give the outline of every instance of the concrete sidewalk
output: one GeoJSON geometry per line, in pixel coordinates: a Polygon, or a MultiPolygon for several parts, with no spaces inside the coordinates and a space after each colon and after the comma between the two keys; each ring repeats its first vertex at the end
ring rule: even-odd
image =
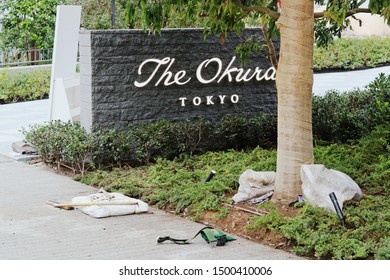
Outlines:
{"type": "Polygon", "coordinates": [[[55,174],[45,166],[35,166],[22,163],[0,155],[0,259],[7,260],[21,259],[26,260],[38,259],[43,260],[59,260],[109,259],[113,260],[128,259],[147,260],[170,259],[185,260],[226,259],[254,260],[259,259],[277,260],[300,259],[294,255],[240,238],[222,247],[214,247],[198,237],[189,245],[178,245],[168,242],[156,245],[156,237],[168,235],[178,238],[189,238],[204,226],[156,209],[151,209],[152,214],[142,214],[96,219],[86,215],[77,210],[69,211],[58,209],[46,204],[49,199],[61,202],[68,202],[75,196],[86,195],[97,192],[95,188],[79,183],[67,177],[55,174]]]}
{"type": "Polygon", "coordinates": [[[371,82],[382,73],[390,76],[390,66],[384,66],[375,68],[362,70],[346,71],[326,73],[322,73],[314,74],[313,90],[313,94],[321,96],[325,95],[327,91],[333,90],[337,90],[341,92],[350,91],[356,89],[362,89],[371,82]]]}

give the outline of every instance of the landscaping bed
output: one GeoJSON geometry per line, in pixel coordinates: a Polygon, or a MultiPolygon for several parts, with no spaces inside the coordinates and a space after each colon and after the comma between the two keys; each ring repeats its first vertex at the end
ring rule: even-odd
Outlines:
{"type": "Polygon", "coordinates": [[[262,136],[261,141],[267,148],[260,147],[259,143],[247,141],[256,138],[262,127],[272,135],[275,130],[261,115],[256,121],[259,126],[254,131],[251,120],[239,119],[225,119],[219,129],[201,131],[206,134],[200,135],[199,123],[187,123],[185,127],[174,122],[162,121],[129,131],[101,131],[97,129],[89,134],[77,124],[56,122],[35,126],[26,131],[26,138],[34,144],[45,162],[59,167],[68,166],[76,173],[83,170],[76,178],[84,183],[111,191],[117,191],[134,198],[138,198],[154,206],[195,221],[217,226],[230,233],[238,235],[310,258],[325,259],[390,259],[390,105],[390,76],[380,75],[366,89],[345,93],[333,91],[322,97],[313,97],[313,128],[315,143],[315,162],[348,174],[363,189],[364,197],[359,203],[347,202],[343,210],[347,222],[344,227],[337,215],[321,208],[299,204],[289,207],[268,202],[257,207],[246,203],[241,203],[232,207],[232,197],[239,187],[238,178],[247,168],[259,171],[274,171],[276,167],[276,151],[273,146],[275,140],[262,136]],[[225,145],[223,150],[200,150],[203,136],[217,139],[225,145]],[[211,170],[215,170],[216,174],[210,182],[204,182],[211,170]],[[183,138],[171,136],[176,132],[185,131],[183,138]],[[90,158],[106,160],[91,165],[90,158]],[[200,138],[192,143],[194,134],[200,138]],[[250,209],[254,214],[238,208],[250,209]]]}

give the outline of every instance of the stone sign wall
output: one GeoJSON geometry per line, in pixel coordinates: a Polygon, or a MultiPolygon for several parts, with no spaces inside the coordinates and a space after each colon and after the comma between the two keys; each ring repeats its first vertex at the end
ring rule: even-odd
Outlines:
{"type": "Polygon", "coordinates": [[[241,34],[241,38],[234,34],[229,34],[224,44],[220,44],[218,37],[209,36],[205,41],[202,29],[164,29],[160,35],[150,35],[140,30],[124,30],[80,31],[80,37],[81,121],[82,125],[88,129],[93,125],[107,127],[113,125],[118,128],[124,128],[131,124],[136,124],[163,119],[176,120],[192,120],[200,117],[215,122],[228,115],[254,116],[264,112],[275,113],[276,109],[275,71],[267,58],[267,52],[253,55],[248,63],[241,66],[239,57],[233,52],[236,46],[242,39],[252,35],[260,36],[260,29],[248,29],[241,34]]]}

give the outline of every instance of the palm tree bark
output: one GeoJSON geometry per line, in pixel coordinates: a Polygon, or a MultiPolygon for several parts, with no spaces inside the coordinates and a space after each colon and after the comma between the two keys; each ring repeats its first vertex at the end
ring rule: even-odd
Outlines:
{"type": "Polygon", "coordinates": [[[276,83],[278,95],[278,136],[277,159],[277,171],[273,201],[285,203],[295,200],[297,195],[302,193],[301,187],[300,168],[302,164],[313,162],[312,116],[313,58],[314,30],[314,0],[283,0],[281,14],[277,22],[281,36],[280,55],[276,83]]]}

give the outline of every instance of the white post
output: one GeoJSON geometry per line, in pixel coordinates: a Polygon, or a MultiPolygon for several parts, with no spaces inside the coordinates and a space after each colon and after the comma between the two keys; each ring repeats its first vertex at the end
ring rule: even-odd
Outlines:
{"type": "Polygon", "coordinates": [[[72,114],[72,110],[74,113],[80,105],[79,86],[79,78],[76,72],[79,34],[81,13],[81,6],[57,6],[57,11],[54,43],[52,65],[50,92],[49,96],[50,102],[50,114],[49,119],[54,120],[73,121],[79,119],[79,116],[72,114]],[[73,80],[73,82],[67,83],[71,86],[66,86],[65,80],[73,80]]]}

